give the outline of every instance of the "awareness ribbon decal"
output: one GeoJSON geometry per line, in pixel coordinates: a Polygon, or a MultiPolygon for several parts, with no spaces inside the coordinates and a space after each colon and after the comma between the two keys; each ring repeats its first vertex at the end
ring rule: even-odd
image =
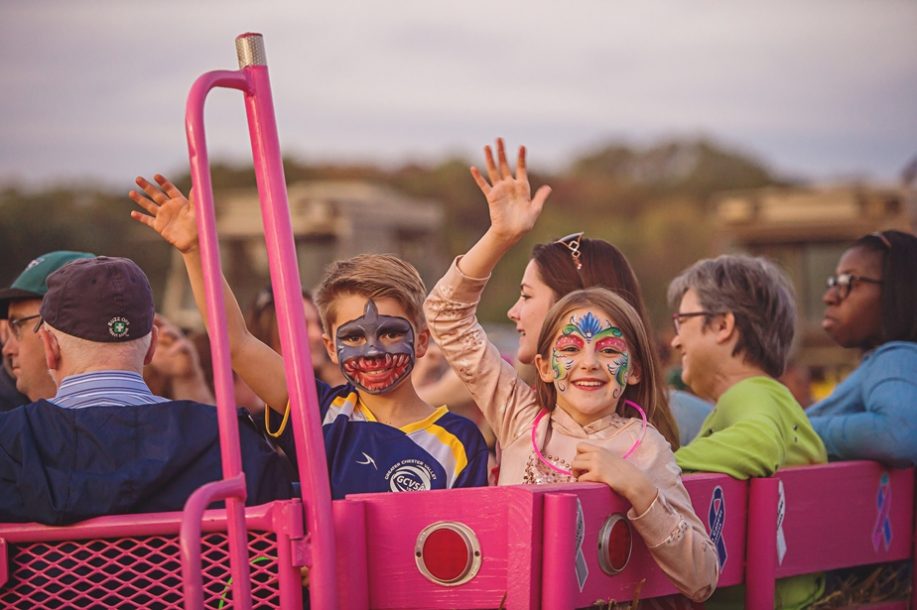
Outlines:
{"type": "Polygon", "coordinates": [[[780,479],[778,489],[777,520],[776,524],[777,526],[777,543],[778,564],[782,565],[785,556],[787,551],[787,544],[783,528],[783,524],[785,516],[786,506],[786,499],[783,481],[780,479]]]}
{"type": "Polygon", "coordinates": [[[725,522],[726,511],[724,493],[720,486],[716,486],[713,491],[710,505],[708,513],[708,524],[710,537],[716,546],[719,565],[721,570],[727,561],[727,551],[723,533],[725,522]]]}
{"type": "Polygon", "coordinates": [[[884,549],[888,551],[892,538],[892,526],[890,517],[891,503],[891,489],[889,476],[887,472],[884,472],[881,477],[877,495],[877,516],[873,531],[872,540],[874,550],[878,552],[880,544],[884,542],[884,549]]]}

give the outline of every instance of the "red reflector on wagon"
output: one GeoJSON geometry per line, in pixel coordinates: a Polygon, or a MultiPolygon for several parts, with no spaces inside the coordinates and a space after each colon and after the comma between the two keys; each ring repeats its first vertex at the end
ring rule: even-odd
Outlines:
{"type": "Polygon", "coordinates": [[[480,547],[476,536],[473,531],[463,523],[442,521],[431,524],[418,535],[415,550],[415,560],[419,571],[429,580],[437,584],[452,586],[460,585],[472,579],[480,569],[481,561],[480,547]]]}
{"type": "Polygon", "coordinates": [[[612,514],[605,522],[598,533],[598,555],[600,567],[607,575],[615,575],[624,570],[631,556],[632,544],[632,534],[630,525],[624,516],[620,514],[612,514]]]}

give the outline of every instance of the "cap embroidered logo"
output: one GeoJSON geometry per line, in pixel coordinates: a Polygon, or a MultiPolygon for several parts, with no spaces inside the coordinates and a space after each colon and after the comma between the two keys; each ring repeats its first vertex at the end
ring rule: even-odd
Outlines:
{"type": "Polygon", "coordinates": [[[120,338],[124,337],[128,335],[130,321],[123,317],[113,317],[108,323],[109,332],[113,337],[120,338]]]}

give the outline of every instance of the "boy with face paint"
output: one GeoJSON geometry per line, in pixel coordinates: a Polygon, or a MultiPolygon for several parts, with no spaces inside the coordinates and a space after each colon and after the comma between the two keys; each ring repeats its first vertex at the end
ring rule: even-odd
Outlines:
{"type": "Polygon", "coordinates": [[[413,369],[416,359],[414,351],[414,335],[412,326],[405,318],[394,316],[380,316],[372,298],[367,300],[363,316],[339,326],[336,333],[336,349],[342,372],[346,380],[362,390],[371,394],[382,394],[399,384],[413,369]]]}
{"type": "MultiPolygon", "coordinates": [[[[335,500],[354,493],[440,489],[486,485],[488,449],[474,422],[448,411],[447,406],[432,407],[419,398],[409,377],[417,358],[424,356],[430,336],[421,309],[427,291],[414,267],[390,255],[363,255],[330,265],[315,296],[324,328],[323,340],[330,358],[339,366],[348,383],[335,388],[316,380],[332,496],[335,500]]],[[[149,214],[132,211],[132,217],[151,228],[182,253],[198,308],[205,316],[204,285],[193,207],[179,190],[163,176],[156,175],[158,186],[138,177],[136,182],[142,191],[131,191],[130,198],[149,214]]],[[[224,278],[224,298],[233,369],[272,410],[273,426],[278,426],[289,400],[282,357],[249,332],[235,297],[224,278]]],[[[287,427],[277,440],[290,456],[294,456],[292,428],[287,427]]]]}

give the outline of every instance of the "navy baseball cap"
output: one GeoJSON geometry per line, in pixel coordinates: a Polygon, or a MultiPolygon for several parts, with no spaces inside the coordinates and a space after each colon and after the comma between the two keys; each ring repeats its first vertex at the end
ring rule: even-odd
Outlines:
{"type": "Polygon", "coordinates": [[[100,256],[86,259],[79,259],[63,266],[47,278],[48,289],[42,301],[40,313],[44,322],[67,334],[90,341],[104,343],[129,341],[143,337],[151,332],[153,325],[154,305],[151,287],[145,273],[131,259],[100,256]]]}
{"type": "Polygon", "coordinates": [[[0,319],[7,319],[9,302],[14,300],[27,299],[41,299],[46,293],[48,289],[47,280],[48,276],[63,266],[75,260],[95,257],[95,255],[87,252],[67,251],[54,251],[39,256],[30,262],[9,288],[0,289],[0,319]]]}

